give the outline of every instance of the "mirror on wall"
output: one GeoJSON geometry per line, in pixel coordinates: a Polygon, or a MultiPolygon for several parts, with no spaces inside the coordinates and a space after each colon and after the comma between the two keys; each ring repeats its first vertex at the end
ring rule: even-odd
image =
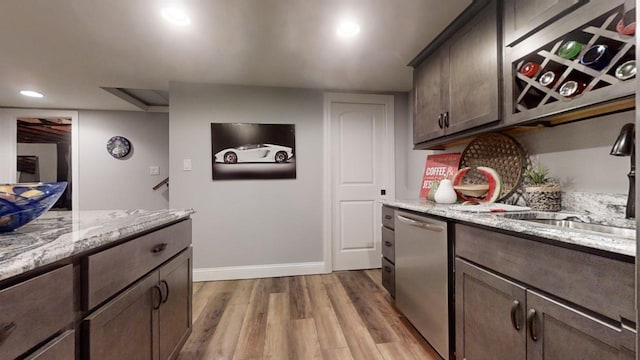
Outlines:
{"type": "Polygon", "coordinates": [[[55,182],[66,181],[68,185],[66,190],[52,209],[71,210],[72,206],[71,128],[72,124],[71,118],[62,118],[58,117],[48,118],[41,118],[19,117],[17,121],[17,167],[16,179],[20,182],[55,182]]]}

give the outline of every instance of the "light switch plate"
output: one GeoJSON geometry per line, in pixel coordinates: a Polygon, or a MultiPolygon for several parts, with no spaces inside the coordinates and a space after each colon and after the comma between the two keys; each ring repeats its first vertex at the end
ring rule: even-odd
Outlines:
{"type": "Polygon", "coordinates": [[[158,175],[159,175],[159,166],[150,166],[149,169],[149,174],[153,176],[158,175]]]}
{"type": "Polygon", "coordinates": [[[183,162],[183,170],[186,171],[191,171],[192,169],[192,164],[191,159],[184,159],[183,162]]]}

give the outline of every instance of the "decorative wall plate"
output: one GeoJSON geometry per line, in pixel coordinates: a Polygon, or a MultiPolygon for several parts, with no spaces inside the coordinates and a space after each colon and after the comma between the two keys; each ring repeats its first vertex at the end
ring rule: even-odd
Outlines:
{"type": "Polygon", "coordinates": [[[109,154],[115,158],[122,158],[128,155],[131,149],[131,145],[128,139],[121,136],[114,136],[108,140],[107,145],[107,150],[109,154]]]}

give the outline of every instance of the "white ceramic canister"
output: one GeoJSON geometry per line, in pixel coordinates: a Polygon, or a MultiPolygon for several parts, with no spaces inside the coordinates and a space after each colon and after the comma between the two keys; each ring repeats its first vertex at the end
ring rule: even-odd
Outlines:
{"type": "Polygon", "coordinates": [[[434,197],[436,203],[443,204],[453,204],[457,202],[457,195],[453,187],[451,180],[447,179],[442,179],[440,183],[434,197]]]}

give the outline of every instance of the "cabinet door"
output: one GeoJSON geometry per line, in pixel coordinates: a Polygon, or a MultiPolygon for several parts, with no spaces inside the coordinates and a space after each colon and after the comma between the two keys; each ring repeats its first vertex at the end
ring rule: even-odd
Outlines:
{"type": "Polygon", "coordinates": [[[589,0],[505,0],[504,7],[504,27],[505,45],[509,45],[520,40],[529,34],[547,25],[575,9],[589,0]]]}
{"type": "Polygon", "coordinates": [[[192,282],[192,251],[190,247],[177,257],[159,269],[160,275],[160,287],[162,290],[162,303],[159,309],[160,360],[176,358],[182,346],[191,332],[192,324],[191,312],[192,282]]]}
{"type": "Polygon", "coordinates": [[[460,259],[456,259],[455,265],[456,277],[456,358],[471,360],[526,360],[526,336],[524,312],[526,308],[526,292],[523,287],[495,275],[460,259]]]}
{"type": "Polygon", "coordinates": [[[444,103],[446,97],[444,93],[446,89],[443,82],[443,71],[448,65],[447,47],[445,46],[435,52],[421,63],[414,71],[414,144],[433,139],[444,135],[444,127],[442,115],[446,106],[444,103]]]}
{"type": "Polygon", "coordinates": [[[633,358],[633,333],[590,316],[572,308],[529,290],[527,290],[527,334],[528,360],[556,359],[569,360],[579,360],[626,359],[633,358]]]}
{"type": "Polygon", "coordinates": [[[449,90],[448,118],[445,122],[447,135],[453,133],[499,120],[499,73],[502,57],[499,52],[498,39],[497,6],[496,0],[491,1],[474,16],[472,20],[459,29],[450,41],[448,78],[449,90]]]}
{"type": "Polygon", "coordinates": [[[158,273],[154,272],[130,287],[123,293],[97,310],[83,321],[84,332],[84,358],[95,360],[111,359],[116,360],[126,359],[147,360],[158,360],[157,340],[157,312],[153,307],[157,308],[161,298],[158,284],[158,273]]]}

